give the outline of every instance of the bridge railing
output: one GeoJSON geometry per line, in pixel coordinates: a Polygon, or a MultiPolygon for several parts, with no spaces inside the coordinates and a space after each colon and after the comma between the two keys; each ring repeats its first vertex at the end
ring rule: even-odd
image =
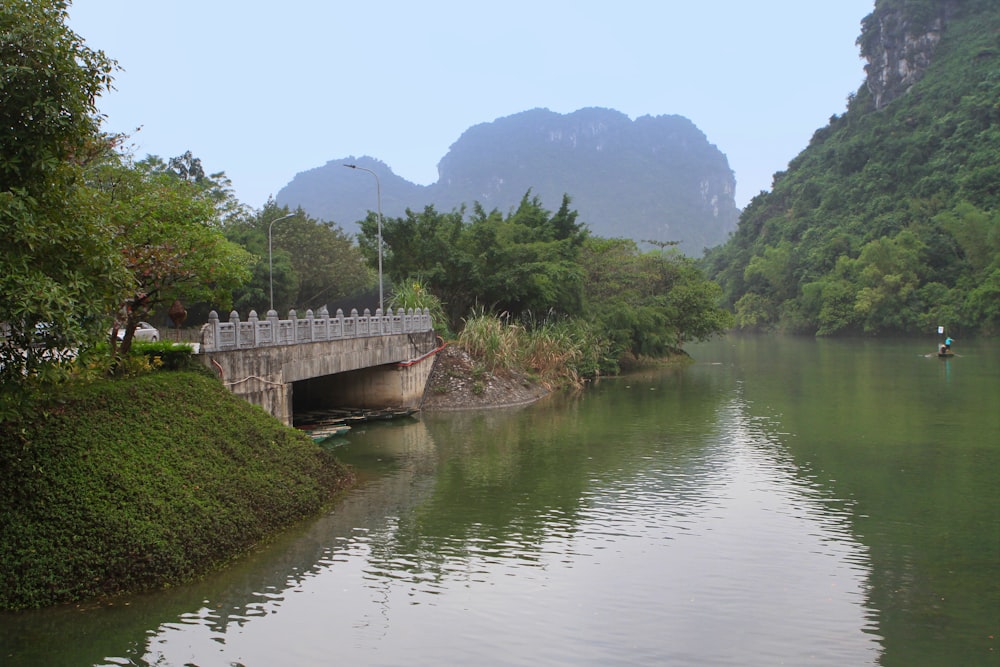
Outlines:
{"type": "Polygon", "coordinates": [[[201,351],[206,352],[243,349],[396,334],[423,332],[434,329],[428,309],[398,309],[394,314],[391,310],[384,314],[378,308],[373,316],[367,308],[361,315],[354,308],[348,316],[339,308],[332,317],[324,306],[316,313],[309,309],[304,318],[298,318],[295,310],[290,310],[288,319],[280,319],[274,310],[268,311],[266,319],[260,320],[255,310],[251,311],[246,321],[241,320],[236,310],[231,312],[228,321],[221,321],[216,311],[212,311],[201,332],[201,351]]]}

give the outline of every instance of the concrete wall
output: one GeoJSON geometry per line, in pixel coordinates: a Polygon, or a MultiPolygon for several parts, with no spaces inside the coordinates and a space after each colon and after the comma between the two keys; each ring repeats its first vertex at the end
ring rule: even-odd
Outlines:
{"type": "Polygon", "coordinates": [[[404,366],[394,364],[379,366],[333,375],[327,375],[295,383],[294,390],[295,403],[300,409],[316,409],[333,406],[344,406],[370,408],[397,407],[419,408],[434,359],[430,356],[415,364],[404,366]]]}
{"type": "Polygon", "coordinates": [[[384,407],[418,406],[432,363],[432,357],[416,363],[411,362],[432,352],[438,346],[433,330],[414,333],[387,335],[209,352],[200,355],[204,364],[219,373],[221,379],[234,393],[263,408],[287,424],[291,424],[294,404],[293,383],[305,383],[316,378],[327,378],[304,385],[304,399],[311,403],[321,401],[327,406],[384,407]]]}

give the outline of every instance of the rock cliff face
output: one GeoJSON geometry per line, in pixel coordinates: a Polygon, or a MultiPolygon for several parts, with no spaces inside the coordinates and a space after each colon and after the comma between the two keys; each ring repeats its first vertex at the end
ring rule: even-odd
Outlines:
{"type": "Polygon", "coordinates": [[[923,2],[910,0],[883,1],[877,4],[875,11],[864,19],[861,35],[858,40],[862,55],[868,62],[865,68],[867,75],[866,84],[873,97],[876,110],[880,109],[907,92],[923,75],[930,64],[947,22],[958,9],[959,0],[936,0],[923,2]]]}
{"type": "Polygon", "coordinates": [[[640,241],[677,241],[688,254],[699,254],[706,247],[721,243],[735,226],[739,214],[734,202],[735,180],[726,158],[689,119],[677,115],[645,116],[633,120],[618,111],[588,107],[569,114],[560,114],[544,109],[531,110],[472,127],[459,138],[439,164],[440,181],[433,186],[436,201],[458,203],[479,201],[487,208],[505,210],[515,205],[529,188],[553,211],[566,193],[594,234],[606,237],[625,237],[640,241]]]}
{"type": "Polygon", "coordinates": [[[323,167],[299,174],[275,198],[280,205],[301,206],[311,215],[335,222],[353,234],[354,224],[373,208],[370,188],[359,187],[357,175],[339,165],[353,161],[380,174],[384,216],[401,216],[408,207],[416,211],[431,203],[440,212],[479,202],[487,211],[497,209],[505,213],[516,206],[529,189],[549,210],[556,211],[567,193],[580,218],[596,236],[630,238],[636,241],[678,242],[685,253],[698,256],[704,248],[722,243],[735,227],[739,213],[734,200],[735,180],[725,155],[688,119],[678,116],[644,116],[634,120],[611,109],[587,108],[565,115],[537,108],[466,129],[438,164],[439,181],[426,187],[413,184],[393,174],[386,164],[370,158],[335,160],[323,167]]]}

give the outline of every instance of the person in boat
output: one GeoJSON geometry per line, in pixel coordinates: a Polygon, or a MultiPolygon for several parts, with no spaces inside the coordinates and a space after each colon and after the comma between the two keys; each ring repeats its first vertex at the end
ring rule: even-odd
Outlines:
{"type": "Polygon", "coordinates": [[[954,339],[947,337],[944,342],[942,349],[943,352],[948,353],[951,351],[951,345],[954,339]]]}

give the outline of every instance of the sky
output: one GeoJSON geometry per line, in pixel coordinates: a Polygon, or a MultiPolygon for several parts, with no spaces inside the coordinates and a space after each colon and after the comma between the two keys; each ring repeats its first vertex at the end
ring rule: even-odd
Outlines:
{"type": "Polygon", "coordinates": [[[165,159],[191,151],[209,172],[226,172],[241,202],[258,209],[297,174],[352,155],[376,157],[405,179],[424,185],[437,181],[437,163],[467,128],[537,107],[566,114],[588,106],[615,109],[631,117],[677,115],[688,117],[727,157],[736,179],[736,204],[745,207],[807,144],[814,131],[845,110],[847,97],[864,83],[864,65],[855,43],[862,19],[874,9],[874,0],[675,0],[512,0],[484,4],[471,0],[289,0],[262,2],[243,0],[73,0],[67,25],[89,45],[119,63],[114,89],[97,101],[108,131],[129,133],[128,147],[139,159],[150,153],[165,159]]]}

